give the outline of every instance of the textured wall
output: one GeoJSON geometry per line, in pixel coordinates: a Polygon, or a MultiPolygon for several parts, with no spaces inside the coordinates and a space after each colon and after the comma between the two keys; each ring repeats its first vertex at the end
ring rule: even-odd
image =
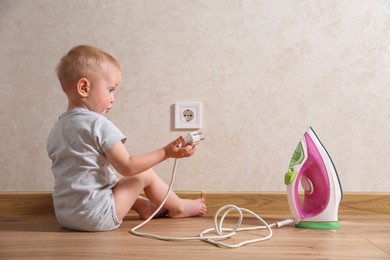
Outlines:
{"type": "MultiPolygon", "coordinates": [[[[390,156],[390,101],[390,1],[381,0],[325,0],[321,1],[289,0],[226,1],[222,0],[111,1],[19,0],[0,0],[0,148],[0,190],[52,190],[53,180],[45,148],[47,134],[59,115],[66,107],[66,102],[55,76],[54,69],[62,54],[75,45],[83,43],[94,44],[110,52],[120,60],[123,66],[123,82],[114,107],[108,116],[129,138],[126,145],[131,153],[142,153],[163,146],[180,133],[172,129],[172,106],[175,101],[200,101],[204,104],[203,131],[207,140],[198,147],[198,152],[194,157],[180,161],[175,189],[181,190],[230,191],[284,191],[283,178],[295,146],[308,127],[312,125],[334,159],[345,191],[390,191],[390,181],[387,169],[390,156]]],[[[173,160],[169,160],[156,168],[165,180],[169,180],[173,160]]]]}

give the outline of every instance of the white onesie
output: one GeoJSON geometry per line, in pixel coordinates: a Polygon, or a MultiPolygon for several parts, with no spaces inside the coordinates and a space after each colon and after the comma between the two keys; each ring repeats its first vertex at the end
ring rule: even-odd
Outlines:
{"type": "Polygon", "coordinates": [[[121,223],[116,216],[114,200],[112,190],[117,181],[116,172],[105,157],[105,153],[120,141],[124,143],[127,139],[116,126],[105,117],[97,113],[81,108],[76,108],[62,114],[49,134],[47,145],[48,154],[52,161],[52,169],[55,179],[55,184],[53,194],[54,208],[58,222],[65,228],[83,231],[107,231],[117,228],[121,223]]]}

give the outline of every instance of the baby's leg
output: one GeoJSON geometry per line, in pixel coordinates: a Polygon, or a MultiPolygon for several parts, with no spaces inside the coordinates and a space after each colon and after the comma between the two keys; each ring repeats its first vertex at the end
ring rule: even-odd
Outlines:
{"type": "MultiPolygon", "coordinates": [[[[119,180],[115,187],[113,189],[116,213],[119,220],[121,220],[126,216],[130,209],[135,210],[139,215],[141,219],[147,219],[156,211],[159,206],[153,203],[149,200],[139,195],[144,188],[144,182],[142,179],[142,175],[138,176],[131,177],[125,177],[119,180]]],[[[165,216],[169,211],[163,208],[157,213],[156,217],[165,216]]]]}
{"type": "MultiPolygon", "coordinates": [[[[202,198],[197,199],[193,200],[189,199],[182,199],[177,196],[172,190],[165,204],[164,203],[164,208],[168,209],[170,217],[175,218],[180,218],[196,216],[201,216],[205,214],[207,210],[204,199],[202,198]]],[[[154,203],[159,205],[165,197],[168,189],[168,187],[166,183],[160,179],[158,175],[151,169],[150,178],[150,186],[145,187],[144,191],[146,196],[154,203]]]]}
{"type": "MultiPolygon", "coordinates": [[[[141,196],[140,195],[133,205],[131,209],[135,210],[138,214],[139,214],[140,218],[144,220],[148,218],[158,209],[160,205],[157,205],[153,203],[147,199],[141,196]]],[[[168,210],[164,208],[161,208],[157,214],[153,217],[162,217],[167,215],[168,214],[168,210]]]]}
{"type": "MultiPolygon", "coordinates": [[[[123,219],[131,208],[137,211],[142,219],[148,218],[157,208],[163,200],[169,187],[157,175],[151,168],[149,170],[131,177],[125,177],[121,179],[113,189],[117,216],[119,219],[123,219]],[[150,201],[146,200],[138,196],[143,190],[150,201]],[[151,209],[147,211],[143,210],[144,208],[151,209]]],[[[169,216],[177,218],[182,217],[186,217],[204,215],[206,211],[206,206],[203,199],[191,200],[180,199],[175,193],[171,192],[164,206],[165,209],[169,211],[169,216]]],[[[158,215],[166,214],[166,211],[161,210],[158,215]]]]}
{"type": "Polygon", "coordinates": [[[143,186],[142,182],[140,182],[138,178],[129,177],[125,177],[120,179],[113,189],[112,189],[114,197],[116,214],[118,219],[121,220],[124,218],[133,206],[133,205],[137,205],[138,209],[142,208],[143,200],[140,200],[139,194],[143,191],[143,186]]]}

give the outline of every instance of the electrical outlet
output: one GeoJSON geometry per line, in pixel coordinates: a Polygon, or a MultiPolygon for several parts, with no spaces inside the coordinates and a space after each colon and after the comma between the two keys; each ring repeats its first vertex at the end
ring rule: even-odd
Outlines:
{"type": "Polygon", "coordinates": [[[175,105],[175,128],[178,129],[197,129],[201,128],[201,102],[176,102],[175,105]]]}

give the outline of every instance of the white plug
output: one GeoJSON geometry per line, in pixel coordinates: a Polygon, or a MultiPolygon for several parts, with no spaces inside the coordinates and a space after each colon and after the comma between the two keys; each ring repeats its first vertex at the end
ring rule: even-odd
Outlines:
{"type": "Polygon", "coordinates": [[[182,142],[181,147],[183,147],[187,145],[196,145],[200,143],[200,142],[205,139],[201,137],[202,133],[203,132],[190,132],[185,136],[185,140],[182,142]]]}

